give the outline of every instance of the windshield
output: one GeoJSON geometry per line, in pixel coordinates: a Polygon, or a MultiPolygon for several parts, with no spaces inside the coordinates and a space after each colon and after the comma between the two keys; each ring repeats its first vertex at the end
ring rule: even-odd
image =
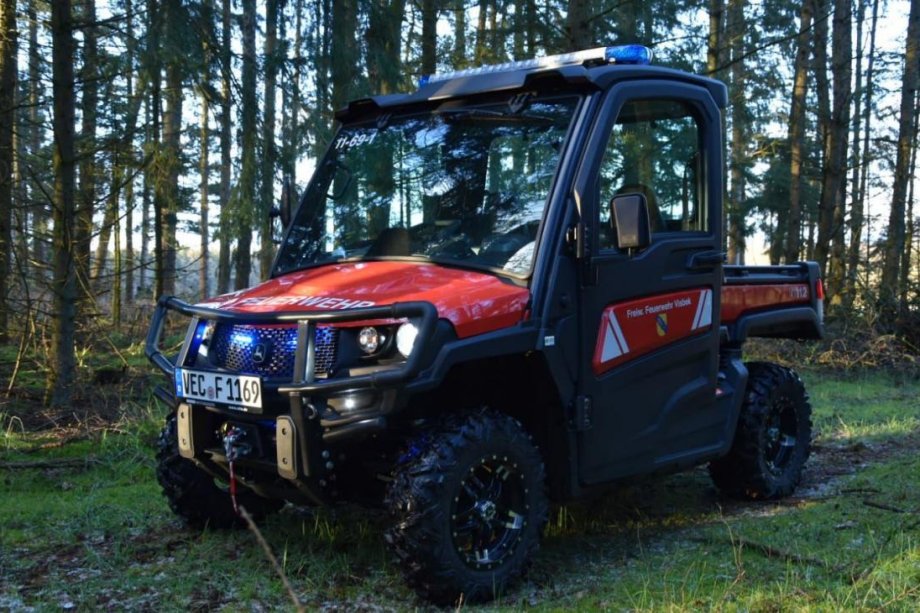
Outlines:
{"type": "Polygon", "coordinates": [[[339,131],[309,185],[278,256],[276,274],[334,261],[415,257],[440,262],[493,269],[520,276],[530,273],[534,252],[534,243],[569,125],[578,102],[578,97],[532,98],[529,103],[509,102],[475,106],[454,106],[423,114],[381,117],[373,123],[345,126],[339,131]]]}

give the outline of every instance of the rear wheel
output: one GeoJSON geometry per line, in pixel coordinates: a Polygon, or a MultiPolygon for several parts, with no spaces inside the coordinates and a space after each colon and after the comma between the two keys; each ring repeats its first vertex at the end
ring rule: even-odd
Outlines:
{"type": "MultiPolygon", "coordinates": [[[[229,490],[218,484],[212,476],[179,454],[176,416],[172,415],[168,419],[157,442],[157,478],[172,511],[181,517],[189,527],[201,529],[207,526],[215,528],[245,527],[245,521],[235,513],[229,490]]],[[[256,522],[265,516],[283,507],[284,501],[267,499],[242,488],[237,494],[238,504],[246,509],[256,522]]]]}
{"type": "Polygon", "coordinates": [[[794,370],[769,363],[752,362],[747,364],[749,378],[732,448],[728,455],[710,463],[710,473],[716,485],[730,495],[751,499],[771,499],[784,497],[792,493],[800,480],[804,465],[810,453],[811,435],[811,406],[802,381],[794,370]]]}
{"type": "Polygon", "coordinates": [[[538,548],[540,537],[548,512],[542,460],[530,437],[515,419],[495,411],[480,414],[450,417],[410,447],[417,455],[399,465],[387,494],[387,505],[395,523],[385,537],[401,564],[407,582],[422,596],[439,604],[453,603],[461,598],[467,602],[488,600],[501,593],[523,573],[538,548]]]}

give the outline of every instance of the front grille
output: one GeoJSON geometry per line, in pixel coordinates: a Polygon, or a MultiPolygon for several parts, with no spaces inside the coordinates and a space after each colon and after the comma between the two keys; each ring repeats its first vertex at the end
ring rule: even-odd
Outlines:
{"type": "MultiPolygon", "coordinates": [[[[297,326],[283,325],[267,326],[218,324],[209,342],[208,355],[215,366],[242,373],[289,379],[293,378],[297,333],[297,326]],[[260,353],[262,358],[257,360],[260,353]]],[[[315,335],[315,375],[326,376],[332,370],[336,356],[338,332],[335,328],[325,327],[317,327],[315,335]]]]}

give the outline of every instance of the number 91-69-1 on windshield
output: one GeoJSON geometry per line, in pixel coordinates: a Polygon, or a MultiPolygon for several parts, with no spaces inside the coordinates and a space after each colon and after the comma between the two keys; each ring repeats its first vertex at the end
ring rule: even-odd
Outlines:
{"type": "Polygon", "coordinates": [[[534,98],[523,108],[510,110],[508,103],[449,109],[443,112],[389,117],[387,121],[345,126],[339,131],[306,192],[281,249],[275,275],[332,261],[389,258],[414,258],[495,270],[520,277],[530,272],[536,235],[561,153],[562,144],[577,105],[577,97],[534,98]]]}

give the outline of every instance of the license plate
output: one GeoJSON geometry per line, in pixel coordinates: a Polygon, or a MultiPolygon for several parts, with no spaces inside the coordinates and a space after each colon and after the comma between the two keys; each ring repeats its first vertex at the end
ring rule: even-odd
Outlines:
{"type": "Polygon", "coordinates": [[[227,405],[244,411],[261,412],[262,404],[261,381],[259,377],[255,376],[236,375],[183,369],[175,370],[176,397],[188,400],[227,405]]]}

